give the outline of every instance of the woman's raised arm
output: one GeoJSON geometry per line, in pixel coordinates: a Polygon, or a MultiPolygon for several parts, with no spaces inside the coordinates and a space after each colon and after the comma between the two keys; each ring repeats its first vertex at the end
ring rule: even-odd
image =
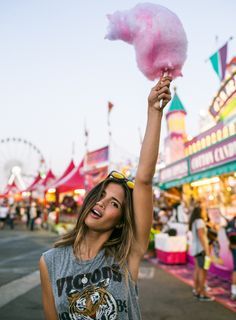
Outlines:
{"type": "Polygon", "coordinates": [[[139,162],[135,179],[135,185],[133,193],[133,199],[135,219],[134,223],[135,229],[135,241],[131,253],[132,259],[137,256],[141,258],[146,251],[148,245],[150,230],[152,225],[153,213],[153,203],[152,180],[154,175],[159,149],[159,144],[163,109],[171,99],[169,87],[172,79],[168,76],[160,79],[156,86],[153,87],[148,98],[148,110],[146,130],[140,153],[139,162]]]}

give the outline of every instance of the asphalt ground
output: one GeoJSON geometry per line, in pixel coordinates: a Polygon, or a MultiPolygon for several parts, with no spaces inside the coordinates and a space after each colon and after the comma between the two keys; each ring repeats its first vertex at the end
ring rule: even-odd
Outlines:
{"type": "MultiPolygon", "coordinates": [[[[28,231],[25,227],[17,226],[16,230],[0,230],[0,320],[44,320],[41,301],[41,291],[39,282],[38,265],[38,261],[41,253],[51,247],[53,242],[57,237],[53,234],[44,230],[39,230],[32,232],[28,231]]],[[[153,265],[146,261],[143,261],[141,266],[139,279],[138,283],[141,309],[143,320],[201,320],[231,320],[236,319],[236,314],[215,301],[213,302],[200,302],[192,296],[191,287],[163,270],[153,265]]]]}

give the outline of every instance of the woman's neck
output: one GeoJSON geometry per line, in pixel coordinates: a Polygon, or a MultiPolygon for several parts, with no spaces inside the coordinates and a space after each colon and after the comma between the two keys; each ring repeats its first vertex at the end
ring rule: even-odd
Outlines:
{"type": "Polygon", "coordinates": [[[104,243],[109,239],[110,235],[110,233],[99,233],[92,231],[88,230],[86,235],[85,236],[78,249],[77,247],[76,250],[76,256],[83,260],[88,260],[94,258],[103,247],[104,243]]]}

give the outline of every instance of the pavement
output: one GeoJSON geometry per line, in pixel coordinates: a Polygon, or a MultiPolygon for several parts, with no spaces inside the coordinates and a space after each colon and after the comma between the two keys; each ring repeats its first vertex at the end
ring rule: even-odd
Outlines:
{"type": "MultiPolygon", "coordinates": [[[[192,287],[181,281],[161,268],[154,266],[154,277],[151,279],[140,279],[139,281],[141,310],[142,310],[143,320],[211,320],[236,320],[236,314],[216,301],[210,302],[200,302],[192,296],[192,287]]],[[[149,267],[151,266],[149,262],[143,262],[141,267],[149,267]]]]}
{"type": "MultiPolygon", "coordinates": [[[[231,283],[230,279],[222,278],[213,273],[209,272],[208,271],[207,280],[208,294],[214,297],[216,301],[220,303],[230,310],[236,313],[236,301],[232,301],[230,293],[231,291],[231,283]]],[[[157,259],[150,259],[150,262],[159,268],[160,268],[188,285],[192,288],[193,286],[193,276],[194,268],[192,264],[188,263],[184,265],[168,265],[160,263],[157,259]]]]}
{"type": "MultiPolygon", "coordinates": [[[[44,230],[39,230],[32,232],[28,231],[24,226],[16,226],[16,230],[0,230],[0,320],[44,320],[41,299],[41,292],[38,269],[38,261],[42,252],[50,248],[57,237],[56,235],[44,230]]],[[[155,263],[157,261],[148,261],[144,260],[141,265],[138,283],[141,309],[143,320],[212,320],[236,320],[236,313],[218,301],[210,302],[200,302],[192,296],[191,284],[185,282],[170,272],[170,270],[164,270],[163,267],[155,263]]]]}

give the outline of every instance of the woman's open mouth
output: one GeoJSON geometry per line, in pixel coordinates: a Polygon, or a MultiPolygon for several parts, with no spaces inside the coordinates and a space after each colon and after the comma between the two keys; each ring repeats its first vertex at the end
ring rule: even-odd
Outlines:
{"type": "Polygon", "coordinates": [[[92,209],[91,212],[91,216],[96,219],[100,219],[102,217],[102,213],[95,209],[92,209]]]}

